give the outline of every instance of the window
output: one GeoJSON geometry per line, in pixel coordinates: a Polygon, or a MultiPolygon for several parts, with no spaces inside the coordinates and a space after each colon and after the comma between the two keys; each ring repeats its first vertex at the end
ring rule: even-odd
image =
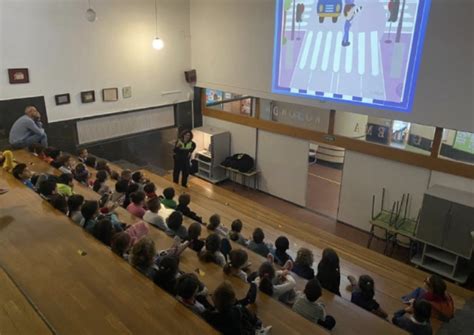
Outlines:
{"type": "Polygon", "coordinates": [[[366,141],[388,146],[425,155],[430,155],[434,137],[435,127],[424,126],[403,121],[374,117],[347,112],[338,112],[336,114],[334,133],[338,135],[366,141]]]}
{"type": "Polygon", "coordinates": [[[208,108],[246,116],[254,116],[255,106],[255,98],[221,91],[212,89],[206,89],[206,105],[208,108]]]}
{"type": "Polygon", "coordinates": [[[444,129],[442,141],[439,156],[441,158],[453,160],[467,163],[474,164],[474,133],[452,130],[448,129],[444,129]]]}

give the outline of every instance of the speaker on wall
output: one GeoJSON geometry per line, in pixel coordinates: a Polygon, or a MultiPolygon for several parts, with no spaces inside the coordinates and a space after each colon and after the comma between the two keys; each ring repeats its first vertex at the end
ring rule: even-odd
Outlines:
{"type": "Polygon", "coordinates": [[[184,72],[185,76],[185,81],[191,84],[192,84],[196,83],[197,79],[197,75],[196,70],[189,70],[184,72]]]}

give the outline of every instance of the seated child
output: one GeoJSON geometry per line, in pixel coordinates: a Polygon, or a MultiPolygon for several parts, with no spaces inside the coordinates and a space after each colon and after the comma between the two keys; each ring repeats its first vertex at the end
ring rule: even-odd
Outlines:
{"type": "Polygon", "coordinates": [[[131,203],[127,206],[127,210],[133,215],[142,219],[146,211],[144,207],[145,205],[145,196],[144,192],[139,191],[132,193],[130,196],[131,203]]]}
{"type": "Polygon", "coordinates": [[[336,325],[335,319],[331,316],[327,315],[324,304],[319,300],[322,295],[322,288],[319,282],[315,277],[307,282],[303,293],[298,291],[295,302],[292,308],[295,312],[312,322],[318,324],[327,329],[330,330],[336,325]]]}
{"type": "Polygon", "coordinates": [[[224,272],[228,275],[232,275],[242,279],[242,280],[247,281],[247,273],[242,269],[248,267],[247,260],[248,262],[248,256],[247,252],[241,249],[231,250],[229,254],[229,262],[225,264],[224,269],[223,267],[224,272]]]}
{"type": "Polygon", "coordinates": [[[209,224],[206,226],[209,231],[217,233],[220,237],[224,238],[227,237],[228,231],[228,229],[222,225],[221,224],[221,220],[220,215],[216,214],[213,214],[209,219],[209,224]]]}
{"type": "Polygon", "coordinates": [[[406,303],[410,303],[412,299],[423,299],[430,303],[432,307],[432,313],[434,317],[442,321],[449,321],[454,315],[454,303],[452,297],[447,291],[447,286],[443,279],[437,275],[432,275],[424,280],[424,288],[418,288],[408,295],[403,297],[402,300],[406,303]]]}
{"type": "Polygon", "coordinates": [[[224,282],[216,288],[212,297],[215,308],[213,311],[209,310],[205,311],[203,316],[206,321],[221,333],[225,335],[244,334],[269,334],[272,327],[271,326],[263,327],[262,323],[255,314],[245,307],[247,303],[252,303],[255,299],[249,301],[245,299],[241,301],[237,301],[235,292],[230,283],[224,282]]]}
{"type": "Polygon", "coordinates": [[[193,222],[188,228],[188,234],[189,248],[197,252],[201,251],[205,244],[204,240],[203,240],[199,238],[201,234],[201,225],[197,222],[193,222]]]}
{"type": "Polygon", "coordinates": [[[187,229],[182,225],[183,221],[183,217],[181,213],[177,211],[175,211],[167,218],[166,222],[168,229],[166,232],[169,236],[177,236],[183,241],[187,239],[187,229]]]}
{"type": "Polygon", "coordinates": [[[158,198],[158,196],[156,193],[156,187],[154,183],[149,182],[144,185],[143,189],[146,195],[147,200],[152,200],[150,199],[158,198]]]}
{"type": "Polygon", "coordinates": [[[376,315],[385,319],[388,315],[380,306],[374,298],[375,292],[374,282],[372,278],[367,275],[363,275],[359,277],[358,283],[355,278],[349,275],[348,278],[351,285],[352,294],[351,297],[351,302],[366,310],[375,314],[376,315]]]}
{"type": "Polygon", "coordinates": [[[205,244],[205,249],[201,250],[199,254],[200,260],[206,262],[213,262],[223,267],[226,262],[224,255],[220,252],[221,246],[221,238],[215,233],[210,233],[206,239],[205,244]]]}
{"type": "MultiPolygon", "coordinates": [[[[147,235],[148,235],[149,231],[149,227],[148,227],[147,223],[143,222],[144,221],[139,221],[127,227],[125,231],[131,238],[130,243],[132,246],[142,238],[147,235]]],[[[116,225],[115,228],[116,231],[120,231],[122,227],[118,228],[116,225]]]]}
{"type": "Polygon", "coordinates": [[[288,255],[287,251],[289,248],[289,242],[288,238],[284,236],[281,236],[276,239],[275,244],[275,248],[272,254],[273,254],[275,262],[276,263],[281,266],[282,266],[289,260],[293,260],[290,255],[288,255]]]}
{"type": "Polygon", "coordinates": [[[314,278],[314,271],[312,267],[314,258],[312,251],[306,248],[300,248],[297,253],[296,259],[293,266],[292,271],[299,276],[305,279],[310,280],[314,278]]]}
{"type": "Polygon", "coordinates": [[[57,193],[66,197],[72,196],[73,194],[73,178],[72,174],[67,173],[63,173],[59,176],[57,186],[57,193]]]}
{"type": "Polygon", "coordinates": [[[119,181],[120,180],[128,181],[126,182],[129,183],[131,182],[131,178],[132,174],[131,170],[127,169],[123,170],[122,170],[119,181]]]}
{"type": "Polygon", "coordinates": [[[112,238],[111,245],[111,250],[116,254],[126,260],[128,260],[129,256],[129,251],[131,247],[131,239],[130,235],[125,232],[120,232],[115,234],[112,238]]]}
{"type": "Polygon", "coordinates": [[[50,164],[58,158],[61,154],[61,150],[57,149],[53,147],[48,147],[44,149],[44,152],[45,156],[44,161],[50,164]]]}
{"type": "Polygon", "coordinates": [[[131,194],[139,191],[139,189],[138,185],[131,183],[129,184],[124,198],[122,207],[127,208],[130,203],[131,203],[131,197],[130,199],[131,194]]]}
{"type": "Polygon", "coordinates": [[[275,271],[272,262],[265,262],[261,264],[258,273],[255,273],[249,276],[249,281],[254,282],[258,287],[260,291],[273,297],[286,304],[292,305],[296,296],[295,288],[296,286],[296,282],[289,272],[288,268],[291,268],[291,261],[289,261],[282,270],[275,271]]]}
{"type": "Polygon", "coordinates": [[[162,204],[167,208],[176,209],[177,205],[175,201],[173,199],[175,195],[175,191],[174,188],[170,187],[163,189],[163,194],[164,198],[161,201],[162,204]]]}
{"type": "Polygon", "coordinates": [[[18,164],[13,168],[12,173],[15,178],[19,180],[25,185],[31,189],[35,190],[35,187],[31,180],[32,174],[26,164],[21,163],[19,164],[18,164]]]}
{"type": "Polygon", "coordinates": [[[168,231],[168,227],[163,218],[158,213],[161,207],[161,206],[160,202],[158,198],[152,198],[154,199],[150,199],[147,203],[147,207],[148,209],[143,216],[143,220],[156,227],[164,231],[168,231]]]}
{"type": "Polygon", "coordinates": [[[189,208],[189,203],[190,205],[191,198],[189,194],[181,194],[178,199],[178,204],[176,208],[176,210],[181,212],[184,216],[188,217],[197,222],[202,223],[202,218],[199,216],[189,208]]]}
{"type": "Polygon", "coordinates": [[[110,193],[110,189],[106,184],[106,180],[108,179],[108,175],[106,171],[104,170],[98,170],[96,174],[96,179],[93,184],[93,190],[101,195],[105,194],[110,193]]]}
{"type": "Polygon", "coordinates": [[[83,217],[81,211],[82,206],[84,203],[84,197],[81,195],[75,194],[71,196],[70,196],[67,201],[68,205],[68,217],[75,223],[79,225],[80,225],[84,218],[83,217]]]}
{"type": "Polygon", "coordinates": [[[52,198],[56,193],[56,187],[57,185],[55,180],[51,178],[47,178],[49,179],[44,180],[39,183],[38,192],[45,200],[50,201],[52,198]]]}
{"type": "Polygon", "coordinates": [[[179,270],[179,258],[174,256],[165,256],[159,261],[158,265],[158,269],[155,273],[153,280],[158,286],[174,296],[177,294],[176,289],[177,281],[180,275],[179,270]]]}
{"type": "Polygon", "coordinates": [[[99,162],[98,160],[95,166],[95,169],[98,171],[104,171],[110,176],[112,172],[108,164],[105,160],[100,160],[99,162]]]}
{"type": "Polygon", "coordinates": [[[263,230],[260,228],[256,228],[253,233],[252,236],[252,240],[249,241],[248,248],[254,252],[264,257],[268,257],[267,256],[270,252],[270,246],[265,243],[264,242],[265,235],[264,234],[263,230]]]}
{"type": "Polygon", "coordinates": [[[148,277],[153,279],[156,270],[154,267],[154,259],[156,254],[155,243],[150,237],[144,237],[136,243],[132,248],[129,258],[129,262],[138,270],[148,277]]]}
{"type": "Polygon", "coordinates": [[[110,246],[112,238],[115,233],[114,229],[113,228],[112,223],[109,219],[103,218],[99,220],[98,220],[97,224],[94,227],[93,232],[93,236],[107,246],[110,246]]]}
{"type": "Polygon", "coordinates": [[[76,180],[81,183],[81,184],[88,185],[89,179],[90,174],[86,167],[83,163],[80,163],[75,166],[73,173],[75,180],[76,180]]]}
{"type": "Polygon", "coordinates": [[[88,150],[86,148],[82,148],[78,150],[78,157],[77,157],[79,162],[84,163],[85,163],[88,157],[88,150]]]}
{"type": "Polygon", "coordinates": [[[120,178],[120,176],[118,172],[113,170],[112,170],[110,174],[110,178],[115,181],[118,181],[120,178]]]}
{"type": "Polygon", "coordinates": [[[116,182],[115,186],[115,190],[112,194],[110,200],[112,202],[116,203],[121,206],[123,206],[128,188],[128,182],[124,180],[120,180],[116,182]]]}
{"type": "Polygon", "coordinates": [[[136,171],[132,173],[131,177],[131,181],[139,186],[139,188],[142,192],[144,190],[144,186],[149,182],[145,177],[141,171],[136,171]]]}
{"type": "Polygon", "coordinates": [[[337,254],[332,248],[327,248],[323,250],[322,257],[318,265],[318,269],[317,278],[321,284],[323,288],[331,292],[340,296],[340,273],[339,258],[337,254]]]}
{"type": "Polygon", "coordinates": [[[243,226],[241,219],[237,219],[232,222],[231,226],[231,230],[228,234],[229,239],[240,244],[246,247],[248,243],[247,239],[245,239],[241,233],[243,226]]]}
{"type": "Polygon", "coordinates": [[[74,162],[73,161],[71,156],[69,155],[62,155],[53,162],[50,164],[54,166],[54,167],[58,169],[63,173],[72,174],[74,170],[73,167],[74,162]]]}
{"type": "Polygon", "coordinates": [[[62,195],[58,194],[56,194],[51,198],[50,202],[53,207],[61,212],[66,215],[68,214],[68,207],[66,197],[62,195]]]}
{"type": "Polygon", "coordinates": [[[96,158],[93,156],[88,156],[85,160],[84,164],[87,166],[95,169],[96,165],[96,158]]]}
{"type": "Polygon", "coordinates": [[[430,323],[431,313],[432,307],[430,303],[425,300],[421,299],[417,299],[413,301],[412,306],[406,308],[399,311],[395,313],[392,319],[392,323],[400,328],[405,330],[411,334],[416,335],[432,335],[433,331],[430,323]]]}
{"type": "Polygon", "coordinates": [[[99,214],[99,205],[97,201],[86,201],[83,205],[81,209],[81,213],[83,217],[83,222],[82,220],[81,226],[87,231],[92,234],[94,230],[94,228],[97,223],[97,218],[99,214]]]}
{"type": "Polygon", "coordinates": [[[198,279],[195,274],[190,273],[188,274],[182,274],[177,281],[176,292],[176,296],[179,301],[194,312],[198,314],[202,314],[206,311],[206,307],[202,303],[197,300],[198,292],[199,294],[200,283],[198,279]]]}

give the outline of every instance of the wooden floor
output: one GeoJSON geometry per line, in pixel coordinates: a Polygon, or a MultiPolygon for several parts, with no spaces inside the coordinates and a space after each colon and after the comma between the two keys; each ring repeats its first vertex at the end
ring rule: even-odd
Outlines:
{"type": "MultiPolygon", "coordinates": [[[[206,332],[210,331],[203,322],[183,308],[124,262],[61,215],[54,211],[36,195],[10,176],[4,176],[15,196],[2,196],[0,242],[7,247],[8,253],[0,255],[0,264],[11,269],[12,277],[26,287],[32,290],[31,294],[48,321],[63,332],[70,333],[86,318],[93,318],[97,323],[90,323],[90,330],[105,332],[137,332],[144,329],[156,329],[161,318],[171,317],[169,329],[201,329],[206,332]],[[49,283],[62,289],[66,296],[60,298],[58,293],[51,295],[59,300],[46,300],[45,291],[52,294],[49,283]],[[84,245],[98,254],[79,257],[77,252],[84,245]],[[135,312],[150,323],[142,323],[140,328],[133,322],[135,312]],[[130,315],[126,318],[117,306],[110,306],[116,298],[130,315]],[[40,274],[34,280],[25,271],[31,267],[40,274]],[[163,306],[173,306],[172,313],[162,315],[163,306]],[[173,313],[182,314],[189,322],[181,323],[173,313]],[[137,291],[138,298],[129,294],[130,286],[137,291]],[[110,290],[110,281],[118,282],[116,289],[110,290]],[[160,313],[154,313],[153,304],[161,306],[160,313]],[[61,312],[60,307],[64,304],[68,307],[68,312],[61,312]],[[126,304],[127,299],[133,299],[133,307],[126,304]],[[84,257],[89,261],[87,267],[83,263],[84,257]],[[67,297],[72,288],[74,297],[67,297]],[[104,270],[102,261],[108,263],[104,270]],[[91,307],[96,302],[100,308],[91,307]],[[37,281],[41,281],[40,285],[33,285],[37,281]],[[99,312],[83,314],[93,310],[99,312]],[[35,217],[34,224],[29,218],[35,217]],[[79,269],[74,267],[79,261],[79,269]],[[44,262],[43,257],[51,258],[44,262]],[[30,252],[35,255],[27,257],[30,252]]],[[[193,179],[189,189],[185,190],[174,184],[178,194],[184,191],[192,195],[192,209],[204,217],[219,213],[228,227],[233,219],[240,218],[244,223],[244,234],[248,237],[256,226],[263,228],[267,239],[272,242],[280,235],[289,236],[292,252],[303,246],[313,249],[316,263],[320,258],[322,249],[329,246],[335,249],[341,257],[341,270],[343,277],[341,288],[342,298],[324,291],[324,299],[329,313],[336,318],[337,324],[332,334],[404,334],[401,330],[350,303],[350,294],[345,289],[347,275],[369,274],[376,280],[376,299],[390,313],[402,307],[400,297],[421,284],[428,274],[315,228],[310,224],[297,221],[224,189],[193,179]]],[[[273,334],[304,333],[323,334],[327,332],[294,314],[290,309],[260,293],[255,308],[265,324],[273,325],[273,334]]],[[[199,262],[194,252],[187,250],[183,253],[180,265],[183,271],[191,272],[199,268],[206,273],[201,279],[211,291],[224,279],[230,280],[239,295],[244,295],[248,286],[240,280],[223,274],[222,269],[212,264],[204,264],[199,262]]],[[[57,170],[26,152],[20,151],[15,153],[17,160],[30,164],[32,171],[58,174],[57,170]]],[[[449,283],[449,289],[455,300],[456,307],[461,308],[467,299],[474,296],[472,292],[449,283]]],[[[172,243],[171,239],[157,229],[151,228],[150,234],[159,248],[166,248],[172,243]]],[[[170,181],[146,171],[147,175],[160,189],[172,185],[170,181]]],[[[98,195],[86,187],[77,184],[74,191],[90,199],[97,199],[98,195]]],[[[122,209],[118,210],[122,222],[132,223],[138,220],[122,209]]],[[[264,259],[249,251],[249,257],[255,270],[264,259]]],[[[298,288],[304,287],[304,280],[298,279],[298,288]]]]}
{"type": "Polygon", "coordinates": [[[52,330],[48,328],[49,327],[14,283],[3,269],[0,269],[0,300],[1,304],[0,309],[0,333],[5,334],[53,334],[52,330]]]}
{"type": "MultiPolygon", "coordinates": [[[[265,295],[259,294],[256,303],[253,307],[265,325],[273,325],[272,334],[302,334],[306,333],[319,334],[327,334],[327,331],[292,312],[289,308],[265,295]]],[[[212,292],[222,281],[227,280],[231,282],[239,297],[243,297],[248,289],[248,284],[235,277],[226,276],[220,267],[214,264],[207,264],[199,262],[196,253],[191,250],[185,250],[181,256],[180,269],[186,272],[194,272],[199,268],[206,274],[199,278],[208,288],[212,292]]],[[[182,328],[194,329],[193,333],[197,333],[199,328],[188,322],[190,318],[186,317],[186,322],[182,322],[179,314],[173,316],[169,315],[163,315],[161,311],[169,306],[168,302],[160,301],[149,297],[162,307],[158,309],[154,308],[147,313],[155,316],[155,320],[158,325],[163,318],[172,318],[173,322],[181,323],[180,328],[170,324],[167,329],[172,329],[178,333],[187,333],[182,328]]],[[[15,153],[17,161],[24,162],[30,165],[32,170],[39,173],[60,174],[56,169],[25,152],[19,151],[15,153]]],[[[173,242],[171,238],[154,227],[150,227],[149,235],[155,242],[158,249],[168,249],[173,242]]],[[[88,199],[99,199],[98,195],[88,188],[76,183],[74,189],[75,193],[82,194],[88,199]]],[[[120,207],[117,212],[121,221],[130,225],[139,220],[120,207]]],[[[104,253],[112,254],[108,249],[101,245],[69,221],[68,228],[75,228],[81,236],[94,242],[104,253]]],[[[132,316],[136,313],[140,313],[139,309],[126,306],[126,299],[122,299],[123,307],[132,316]]],[[[127,264],[119,259],[120,264],[146,281],[149,286],[154,284],[149,282],[127,264]]],[[[94,273],[101,268],[101,262],[94,262],[97,269],[77,270],[83,273],[94,273]]],[[[143,284],[135,281],[129,281],[128,286],[138,287],[143,284]]],[[[144,325],[141,331],[129,329],[133,333],[149,333],[144,325]]],[[[174,312],[176,307],[183,308],[180,304],[174,302],[169,312],[174,312]]],[[[135,303],[142,303],[148,310],[151,306],[143,301],[139,301],[135,303]]],[[[42,206],[51,211],[50,206],[43,202],[42,206]]],[[[99,291],[102,283],[97,283],[95,290],[99,291]]],[[[33,197],[37,198],[36,194],[26,189],[33,197]]],[[[61,322],[61,317],[56,317],[55,322],[61,322]]],[[[48,238],[44,237],[44,244],[49,243],[48,238]]],[[[191,313],[192,318],[196,318],[190,311],[186,310],[183,312],[191,313]]],[[[62,323],[67,324],[70,320],[64,319],[62,323]]],[[[124,286],[119,290],[128,291],[124,286]]],[[[154,289],[164,294],[158,287],[154,289]]],[[[111,298],[114,298],[114,294],[109,292],[111,298]]],[[[21,184],[14,180],[10,183],[21,184]]],[[[54,214],[63,217],[58,212],[54,214]]],[[[116,318],[117,323],[122,318],[116,318]]],[[[85,310],[94,310],[92,307],[85,310]]],[[[0,264],[3,260],[0,256],[0,264]]],[[[115,278],[112,274],[111,280],[115,278]]],[[[49,304],[44,300],[45,305],[49,304]]],[[[7,208],[13,204],[8,204],[7,208]]]]}
{"type": "MultiPolygon", "coordinates": [[[[0,263],[8,272],[13,280],[31,299],[57,334],[137,334],[164,333],[171,329],[178,333],[216,333],[212,328],[126,263],[45,202],[35,193],[2,171],[0,177],[6,181],[9,192],[1,197],[0,208],[0,244],[2,248],[0,255],[0,263]],[[87,255],[81,256],[79,250],[85,251],[87,255]]],[[[41,334],[46,332],[38,326],[35,330],[27,334],[41,334]]],[[[25,313],[22,322],[34,327],[25,313]]],[[[5,326],[1,323],[1,333],[7,334],[5,326]]],[[[13,310],[7,312],[13,314],[13,310]]]]}

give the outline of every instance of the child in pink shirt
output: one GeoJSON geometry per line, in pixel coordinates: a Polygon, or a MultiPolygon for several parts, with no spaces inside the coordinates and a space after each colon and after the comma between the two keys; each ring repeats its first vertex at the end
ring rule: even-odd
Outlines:
{"type": "Polygon", "coordinates": [[[146,211],[144,207],[145,207],[145,193],[141,191],[138,191],[131,194],[130,195],[131,203],[127,206],[127,210],[132,214],[141,219],[142,219],[146,211]]]}

